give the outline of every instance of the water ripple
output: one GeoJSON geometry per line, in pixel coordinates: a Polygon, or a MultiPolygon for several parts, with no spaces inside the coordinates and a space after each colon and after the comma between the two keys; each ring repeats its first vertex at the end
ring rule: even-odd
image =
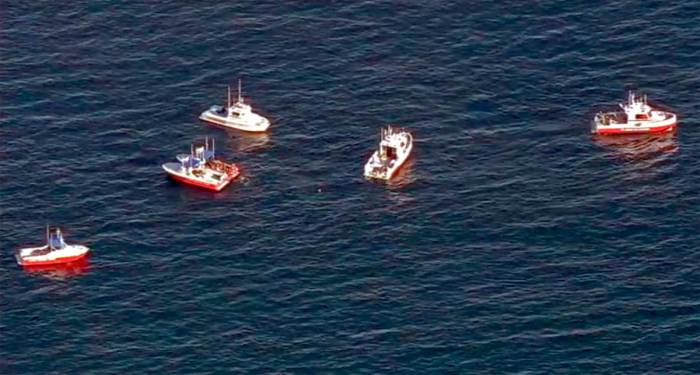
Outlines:
{"type": "Polygon", "coordinates": [[[697,130],[700,42],[696,2],[634,4],[628,1],[596,5],[583,2],[530,3],[375,1],[313,3],[244,2],[191,5],[169,1],[91,2],[81,6],[40,1],[12,4],[0,10],[0,138],[0,232],[5,241],[0,266],[0,373],[368,373],[569,373],[574,372],[693,373],[697,367],[699,258],[697,232],[699,172],[697,130]],[[680,133],[662,137],[599,139],[590,137],[590,116],[622,99],[626,86],[637,86],[680,114],[680,133]],[[243,178],[224,192],[212,194],[168,182],[158,166],[203,136],[215,137],[219,153],[242,164],[243,178]],[[45,223],[63,224],[70,240],[89,244],[95,251],[86,267],[39,273],[21,272],[10,255],[18,247],[39,241],[45,223]],[[416,134],[415,156],[394,184],[369,183],[361,177],[361,165],[375,145],[379,126],[397,122],[416,134]],[[200,111],[225,99],[226,86],[242,76],[246,99],[273,121],[269,135],[252,136],[210,127],[196,120],[200,111]]]}

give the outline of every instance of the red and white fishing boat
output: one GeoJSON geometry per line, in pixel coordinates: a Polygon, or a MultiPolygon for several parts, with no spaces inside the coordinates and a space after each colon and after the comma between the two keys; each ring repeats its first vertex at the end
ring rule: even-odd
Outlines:
{"type": "Polygon", "coordinates": [[[90,250],[88,247],[81,245],[69,245],[64,242],[62,234],[58,227],[47,227],[47,232],[46,236],[47,244],[39,247],[23,248],[18,250],[15,256],[18,264],[27,267],[33,267],[57,265],[80,261],[87,257],[90,250]]]}
{"type": "Polygon", "coordinates": [[[213,138],[210,144],[206,138],[204,144],[192,145],[190,154],[181,154],[177,155],[178,162],[171,162],[163,164],[162,167],[171,178],[182,183],[215,191],[220,191],[225,187],[241,173],[236,164],[226,162],[215,157],[214,149],[215,147],[213,138]]]}
{"type": "Polygon", "coordinates": [[[627,103],[620,103],[621,111],[601,112],[594,117],[592,133],[600,135],[635,134],[667,133],[674,131],[677,126],[677,115],[671,112],[652,107],[648,104],[646,95],[640,96],[633,91],[629,91],[627,103]]]}

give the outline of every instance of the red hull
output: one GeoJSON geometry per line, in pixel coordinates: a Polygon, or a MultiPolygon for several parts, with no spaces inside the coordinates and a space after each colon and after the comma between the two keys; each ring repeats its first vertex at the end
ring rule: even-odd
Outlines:
{"type": "Polygon", "coordinates": [[[36,261],[26,260],[22,260],[22,267],[34,267],[43,266],[58,265],[70,263],[79,261],[87,257],[90,252],[86,252],[86,253],[79,255],[68,257],[57,258],[53,260],[36,261]]]}
{"type": "Polygon", "coordinates": [[[671,132],[675,130],[678,124],[674,124],[642,130],[635,130],[613,129],[598,129],[594,134],[603,135],[627,135],[650,134],[655,134],[671,132]]]}
{"type": "Polygon", "coordinates": [[[54,265],[36,266],[23,267],[22,269],[26,272],[30,274],[38,275],[50,278],[63,278],[77,276],[86,273],[90,269],[89,256],[86,256],[75,262],[54,265]]]}
{"type": "Polygon", "coordinates": [[[189,185],[198,187],[217,192],[220,191],[228,185],[235,177],[235,176],[229,180],[225,183],[218,185],[204,183],[200,181],[186,178],[175,174],[168,174],[171,178],[179,182],[189,185]]]}

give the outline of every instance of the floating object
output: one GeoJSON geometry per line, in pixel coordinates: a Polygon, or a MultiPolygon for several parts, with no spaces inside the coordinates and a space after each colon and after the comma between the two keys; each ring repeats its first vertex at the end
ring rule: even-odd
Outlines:
{"type": "Polygon", "coordinates": [[[240,174],[238,166],[215,157],[215,147],[213,138],[210,145],[206,137],[204,144],[192,144],[190,154],[180,154],[176,156],[178,162],[171,162],[163,164],[162,167],[171,178],[182,183],[199,187],[215,191],[220,191],[240,174]]]}
{"type": "Polygon", "coordinates": [[[626,103],[620,103],[621,111],[601,112],[595,115],[592,133],[600,135],[664,133],[674,131],[677,126],[677,117],[674,113],[654,108],[648,104],[646,95],[639,96],[633,91],[629,91],[628,95],[628,99],[626,103]]]}
{"type": "Polygon", "coordinates": [[[69,245],[65,243],[60,229],[57,227],[47,227],[46,239],[47,244],[41,247],[23,248],[18,250],[15,256],[18,264],[25,267],[40,266],[47,266],[75,262],[81,260],[87,256],[90,251],[88,247],[81,245],[69,245]]]}
{"type": "Polygon", "coordinates": [[[241,81],[239,78],[238,87],[238,99],[236,103],[231,104],[231,94],[230,85],[228,88],[228,98],[226,107],[215,105],[211,107],[200,115],[201,120],[225,127],[236,129],[249,132],[263,132],[267,130],[270,125],[270,121],[266,118],[253,112],[251,106],[245,103],[241,95],[241,81]]]}
{"type": "Polygon", "coordinates": [[[379,148],[370,158],[365,165],[364,172],[365,177],[379,179],[387,180],[391,179],[409,157],[412,150],[412,145],[413,139],[410,133],[402,129],[396,129],[390,126],[386,129],[381,129],[379,148]]]}

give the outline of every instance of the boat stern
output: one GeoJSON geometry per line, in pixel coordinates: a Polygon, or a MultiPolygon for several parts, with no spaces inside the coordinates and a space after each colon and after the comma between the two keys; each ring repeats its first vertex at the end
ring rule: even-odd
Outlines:
{"type": "Polygon", "coordinates": [[[387,166],[378,161],[378,156],[376,151],[372,156],[367,162],[364,166],[364,176],[367,178],[373,179],[388,180],[390,176],[389,175],[387,166]]]}

